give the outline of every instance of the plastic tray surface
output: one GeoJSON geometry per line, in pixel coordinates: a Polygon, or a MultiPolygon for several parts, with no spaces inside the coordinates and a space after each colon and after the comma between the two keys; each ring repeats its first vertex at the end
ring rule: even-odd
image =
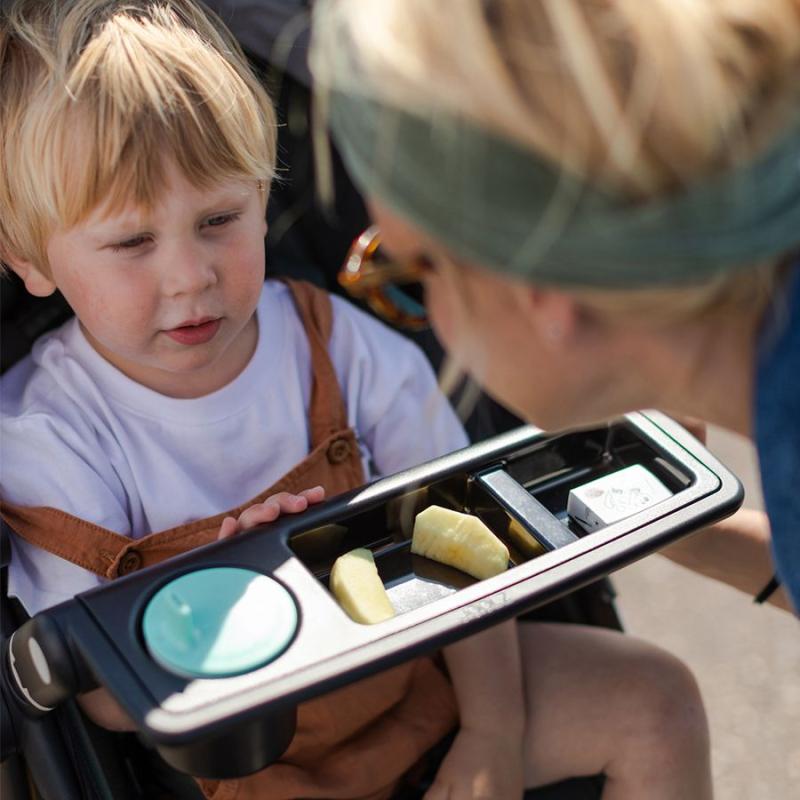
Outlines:
{"type": "Polygon", "coordinates": [[[245,774],[276,758],[291,739],[297,703],[466,636],[563,595],[649,553],[687,533],[733,512],[743,500],[740,483],[691,436],[666,416],[647,411],[592,428],[548,435],[528,426],[334,498],[323,505],[131,575],[39,615],[39,630],[57,630],[58,647],[67,650],[78,675],[106,686],[171,764],[196,774],[245,774]],[[169,670],[152,658],[142,635],[142,614],[158,591],[181,576],[207,567],[233,567],[261,572],[286,589],[297,605],[299,621],[293,640],[273,661],[242,674],[216,678],[187,677],[169,670]],[[477,515],[509,547],[510,568],[499,576],[479,581],[454,569],[410,553],[415,514],[433,504],[477,515]],[[672,493],[667,499],[589,534],[566,513],[570,489],[638,463],[672,493]],[[357,547],[370,548],[397,615],[374,625],[357,624],[346,615],[328,589],[328,576],[337,557],[357,547]],[[240,733],[244,753],[237,763],[222,768],[213,754],[216,744],[240,733]]]}

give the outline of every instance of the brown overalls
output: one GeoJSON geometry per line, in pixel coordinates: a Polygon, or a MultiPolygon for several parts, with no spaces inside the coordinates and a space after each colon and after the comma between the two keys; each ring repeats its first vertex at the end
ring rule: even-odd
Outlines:
{"type": "MultiPolygon", "coordinates": [[[[299,705],[295,738],[281,759],[258,773],[238,780],[200,780],[205,797],[215,800],[293,800],[300,798],[380,800],[391,797],[402,776],[438,741],[457,725],[457,709],[452,685],[431,658],[421,658],[299,705]]],[[[134,540],[50,507],[21,507],[0,502],[0,513],[22,539],[110,580],[215,540],[225,515],[237,516],[246,508],[279,491],[297,492],[321,484],[329,497],[365,483],[356,433],[347,426],[347,411],[327,347],[333,320],[329,295],[309,284],[286,280],[310,342],[313,377],[310,411],[311,453],[273,485],[248,502],[210,518],[199,520],[134,540]]]]}

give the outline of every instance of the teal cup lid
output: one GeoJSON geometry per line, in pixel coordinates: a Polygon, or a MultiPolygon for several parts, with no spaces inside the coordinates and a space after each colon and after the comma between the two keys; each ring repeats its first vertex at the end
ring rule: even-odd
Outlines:
{"type": "Polygon", "coordinates": [[[144,612],[142,627],[145,644],[152,658],[164,668],[185,677],[218,678],[249,672],[274,660],[285,650],[293,637],[298,623],[297,607],[291,595],[280,583],[258,572],[242,568],[221,567],[200,569],[183,575],[164,586],[151,599],[144,612]]]}

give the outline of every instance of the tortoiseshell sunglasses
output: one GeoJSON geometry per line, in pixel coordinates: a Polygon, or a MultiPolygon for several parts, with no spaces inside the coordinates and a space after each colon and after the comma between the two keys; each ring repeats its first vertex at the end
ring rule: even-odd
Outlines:
{"type": "Polygon", "coordinates": [[[422,288],[419,283],[423,274],[432,268],[423,257],[401,262],[387,257],[380,249],[380,232],[376,225],[363,232],[354,242],[338,275],[339,284],[354,298],[364,300],[374,312],[392,325],[410,330],[420,330],[429,326],[423,302],[422,288]]]}

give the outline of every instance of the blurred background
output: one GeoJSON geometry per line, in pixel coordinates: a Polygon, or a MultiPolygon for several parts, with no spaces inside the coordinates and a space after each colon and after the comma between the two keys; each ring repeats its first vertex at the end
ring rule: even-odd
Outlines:
{"type": "MultiPolygon", "coordinates": [[[[755,605],[750,597],[684,569],[659,556],[651,556],[614,574],[618,606],[626,631],[660,645],[683,659],[696,675],[706,703],[711,729],[715,795],[718,800],[792,800],[800,797],[800,623],[789,614],[772,607],[755,605]]],[[[748,441],[718,429],[709,430],[709,448],[742,479],[746,490],[745,504],[754,508],[762,505],[754,453],[748,441]]]]}

